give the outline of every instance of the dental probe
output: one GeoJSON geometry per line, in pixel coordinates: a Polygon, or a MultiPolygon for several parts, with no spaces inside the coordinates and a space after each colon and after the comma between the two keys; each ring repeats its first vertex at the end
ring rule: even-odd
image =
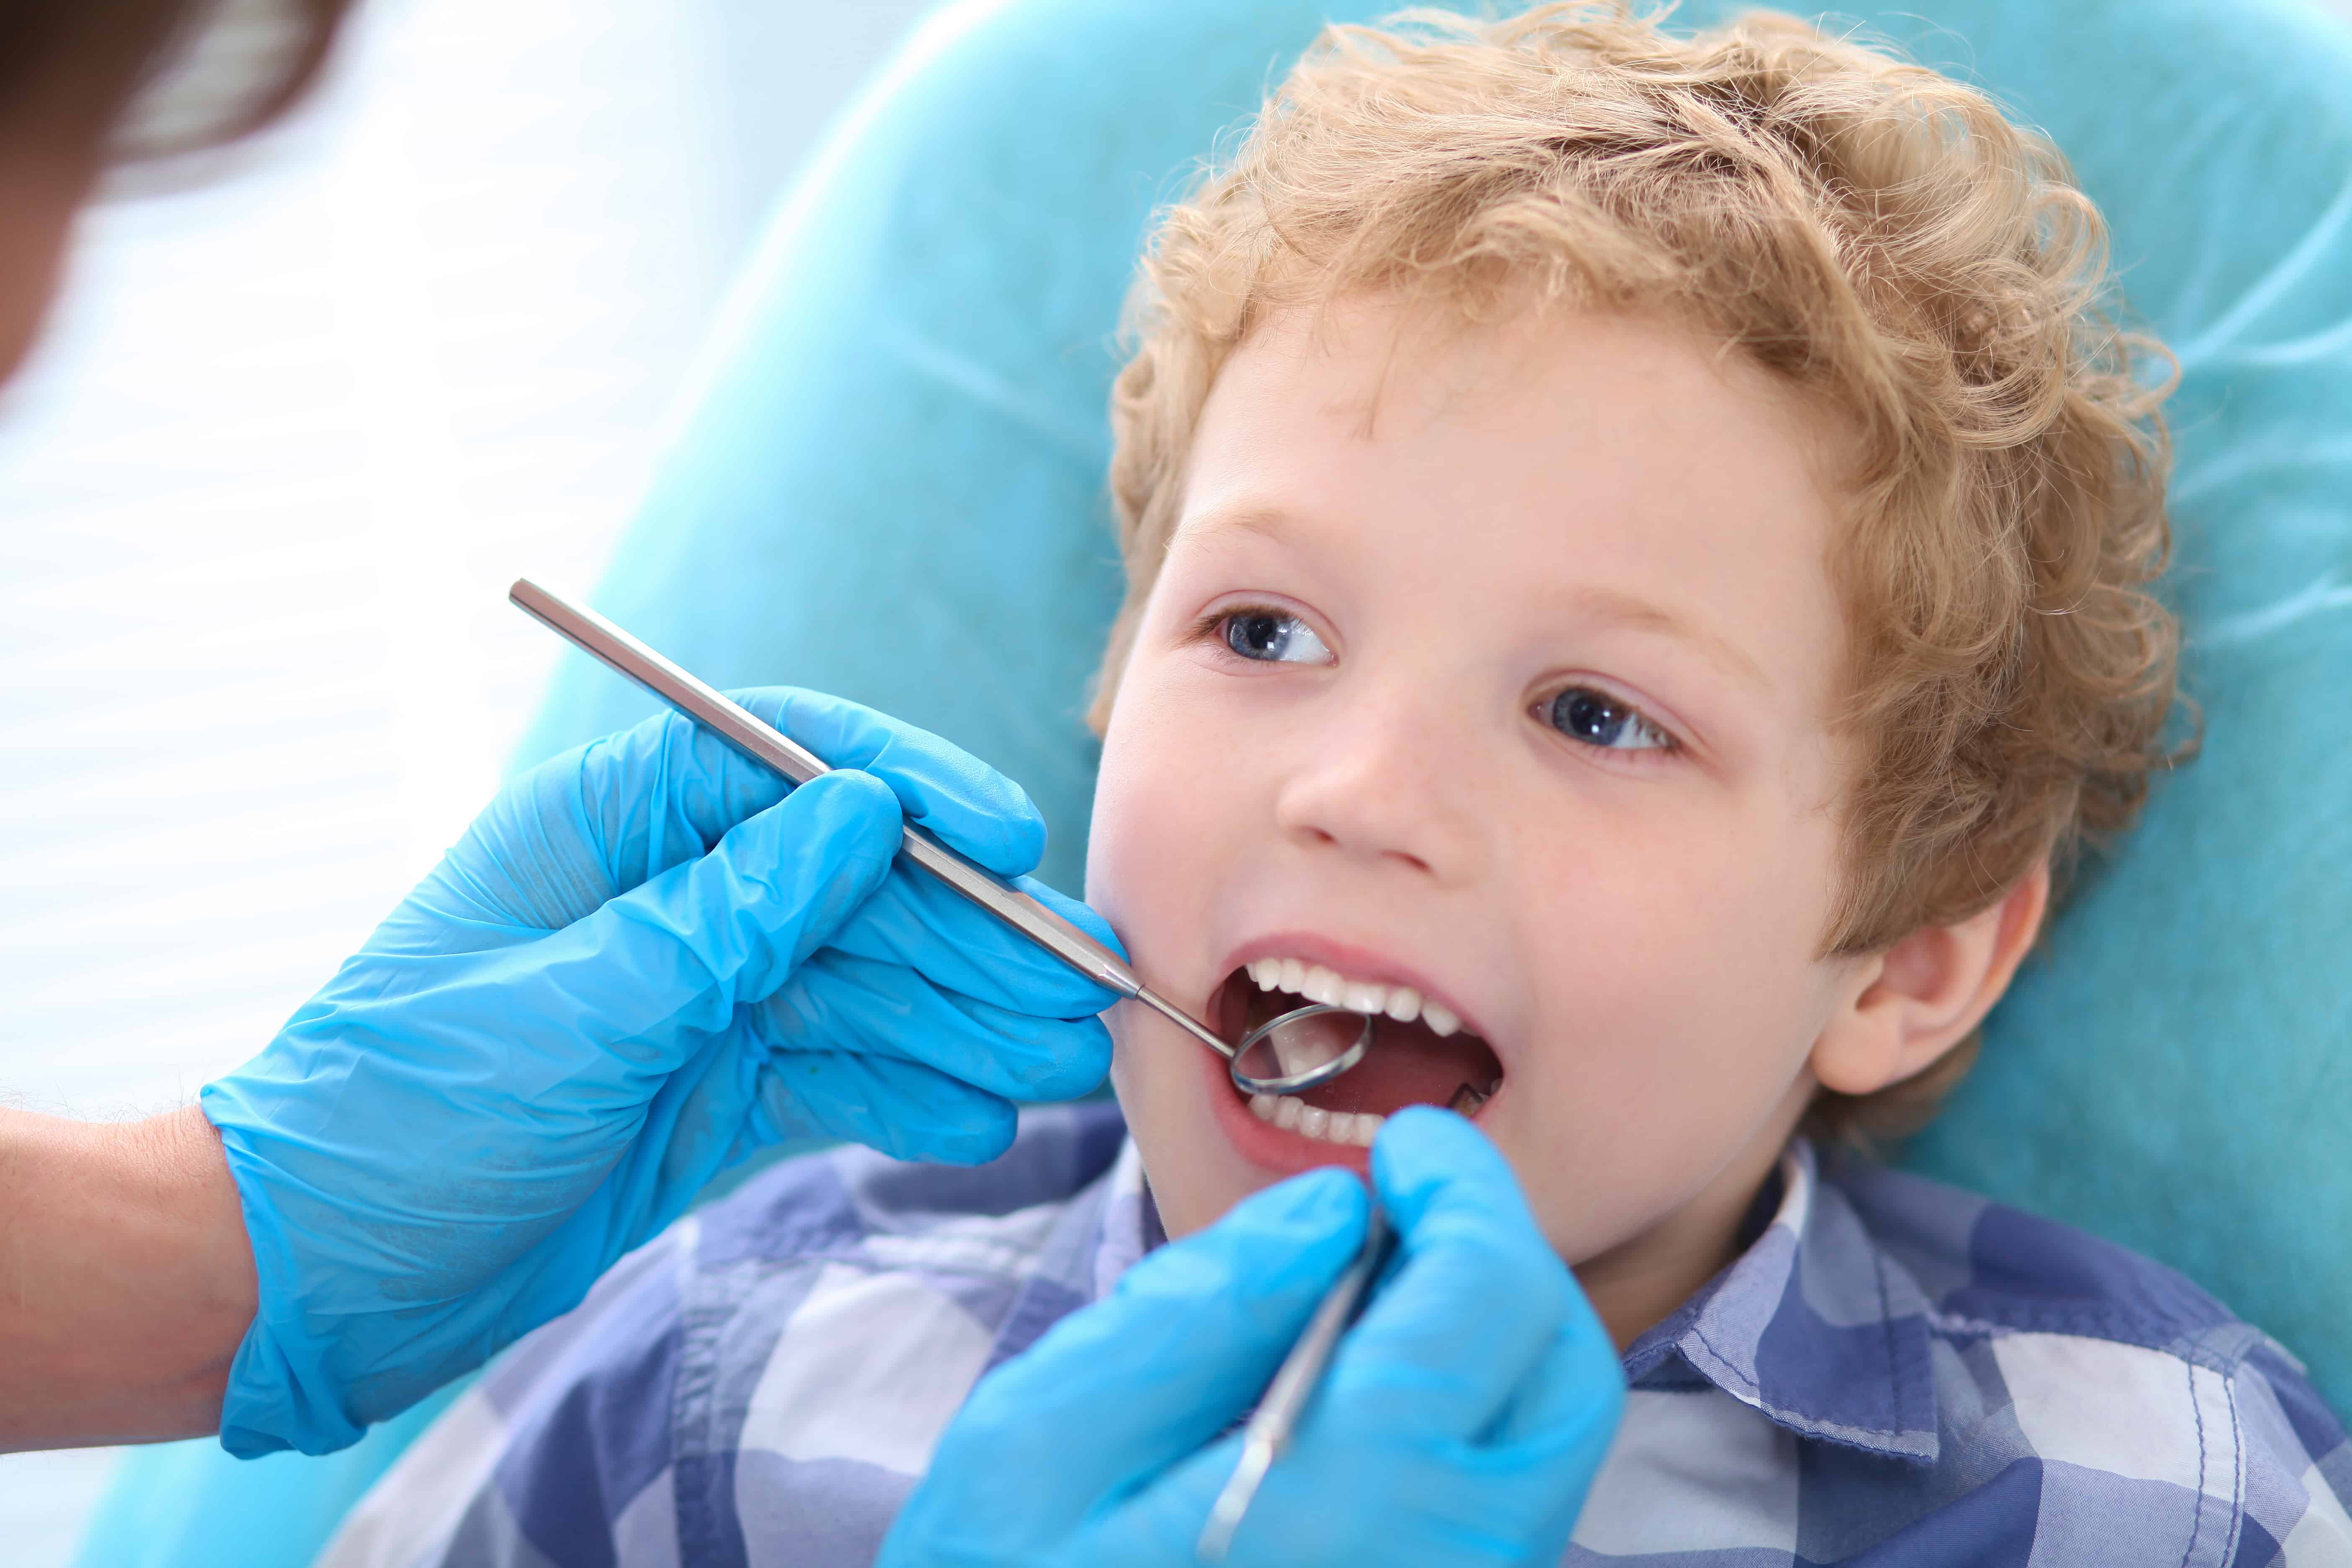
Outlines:
{"type": "Polygon", "coordinates": [[[1380,1207],[1373,1205],[1361,1250],[1325,1294],[1308,1325],[1282,1364],[1244,1430],[1242,1455],[1233,1474],[1217,1497],[1196,1545],[1196,1557],[1208,1563],[1223,1562],[1234,1534],[1271,1467],[1285,1448],[1343,1332],[1351,1322],[1390,1249],[1391,1234],[1380,1207]]]}
{"type": "MultiPolygon", "coordinates": [[[[1122,958],[1038,900],[1001,880],[911,823],[905,827],[899,855],[1085,976],[1160,1013],[1226,1058],[1234,1083],[1246,1094],[1295,1095],[1336,1078],[1361,1061],[1372,1035],[1373,1020],[1365,1017],[1351,1047],[1297,1070],[1282,1049],[1287,1030],[1295,1049],[1305,1041],[1297,1027],[1345,1009],[1320,1004],[1290,1011],[1249,1032],[1238,1047],[1148,987],[1122,958]],[[1252,1073],[1247,1064],[1261,1061],[1281,1068],[1275,1073],[1252,1073]]],[[[509,601],[571,642],[717,735],[745,755],[800,784],[832,770],[829,763],[601,616],[526,579],[518,579],[509,589],[509,601]]]]}

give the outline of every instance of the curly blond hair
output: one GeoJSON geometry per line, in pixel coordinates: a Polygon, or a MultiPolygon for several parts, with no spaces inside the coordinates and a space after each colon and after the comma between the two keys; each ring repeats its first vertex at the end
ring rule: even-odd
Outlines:
{"type": "MultiPolygon", "coordinates": [[[[1992,905],[2047,856],[2063,874],[2080,843],[2126,827],[2168,753],[2161,737],[2175,702],[2176,625],[2147,590],[2168,552],[2160,403],[2172,374],[2161,346],[2114,325],[2103,222],[2048,141],[2011,124],[1983,93],[1881,51],[1762,11],[1685,40],[1622,3],[1548,4],[1505,21],[1406,11],[1378,27],[1331,26],[1275,90],[1251,130],[1156,226],[1129,309],[1135,353],[1116,382],[1111,483],[1129,582],[1091,714],[1099,730],[1181,505],[1181,479],[1202,408],[1221,365],[1271,312],[1370,292],[1453,309],[1467,322],[1558,305],[1663,314],[1738,351],[1844,417],[1858,437],[1848,522],[1832,563],[1851,632],[1843,725],[1864,758],[1843,808],[1844,874],[1824,954],[1876,952],[1918,926],[1952,923],[1992,905]]],[[[1916,1078],[1867,1097],[1822,1094],[1809,1119],[1813,1131],[1864,1143],[1911,1131],[1974,1060],[1974,1037],[1916,1078]]]]}

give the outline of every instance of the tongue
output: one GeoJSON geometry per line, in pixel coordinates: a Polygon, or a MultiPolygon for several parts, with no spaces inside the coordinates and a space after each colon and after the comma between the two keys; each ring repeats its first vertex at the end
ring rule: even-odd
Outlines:
{"type": "Polygon", "coordinates": [[[1482,1040],[1463,1031],[1442,1038],[1419,1022],[1405,1024],[1384,1018],[1377,1021],[1373,1039],[1363,1060],[1341,1077],[1299,1096],[1307,1105],[1337,1112],[1370,1112],[1384,1116],[1414,1102],[1447,1106],[1465,1085],[1483,1098],[1502,1077],[1498,1062],[1482,1040]]]}

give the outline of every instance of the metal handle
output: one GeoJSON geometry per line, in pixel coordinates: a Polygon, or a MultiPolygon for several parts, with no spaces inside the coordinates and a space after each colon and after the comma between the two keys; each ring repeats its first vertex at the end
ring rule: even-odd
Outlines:
{"type": "MultiPolygon", "coordinates": [[[[512,603],[586,652],[706,727],[741,752],[799,784],[833,770],[821,758],[593,611],[576,605],[526,579],[517,579],[509,592],[512,603]]],[[[1094,982],[1170,1013],[1171,1007],[1147,989],[1125,960],[1037,900],[1008,885],[917,826],[906,826],[900,854],[1094,982]]],[[[1231,1047],[1176,1009],[1171,1015],[1231,1055],[1231,1047]]]]}
{"type": "Polygon", "coordinates": [[[1213,1503],[1195,1549],[1199,1561],[1221,1563],[1228,1554],[1234,1533],[1273,1464],[1285,1450],[1344,1332],[1351,1325],[1391,1248],[1393,1236],[1383,1213],[1375,1203],[1359,1254],[1328,1289],[1244,1428],[1242,1457],[1213,1503]]]}

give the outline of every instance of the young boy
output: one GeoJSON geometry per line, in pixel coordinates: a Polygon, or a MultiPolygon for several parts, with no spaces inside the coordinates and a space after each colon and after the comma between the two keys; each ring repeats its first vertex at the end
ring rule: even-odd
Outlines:
{"type": "Polygon", "coordinates": [[[1289,77],[1237,155],[1161,224],[1138,295],[1139,353],[1118,384],[1113,479],[1129,579],[1096,710],[1104,738],[1087,891],[1158,986],[1232,1032],[1308,996],[1383,1018],[1365,1067],[1297,1100],[1244,1100],[1196,1042],[1139,1008],[1114,1015],[1118,1105],[1039,1114],[1007,1157],[978,1171],[908,1168],[855,1152],[787,1164],[624,1262],[583,1307],[510,1353],[361,1511],[330,1562],[853,1562],[869,1555],[971,1386],[1159,1244],[1207,1227],[1249,1193],[1319,1163],[1362,1166],[1383,1116],[1414,1101],[1461,1109],[1510,1160],[1537,1217],[1622,1351],[1633,1398],[1570,1554],[1654,1562],[2352,1562],[2352,1451],[2287,1354],[2167,1271],[2093,1239],[1831,1151],[1914,1127],[1959,1076],[2079,843],[2126,827],[2163,752],[2175,631],[2146,588],[2165,552],[2160,443],[2133,342],[2102,327],[2100,226],[2052,152],[1954,83],[1771,16],[1685,42],[1614,9],[1570,5],[1505,21],[1336,31],[1289,77]]]}

